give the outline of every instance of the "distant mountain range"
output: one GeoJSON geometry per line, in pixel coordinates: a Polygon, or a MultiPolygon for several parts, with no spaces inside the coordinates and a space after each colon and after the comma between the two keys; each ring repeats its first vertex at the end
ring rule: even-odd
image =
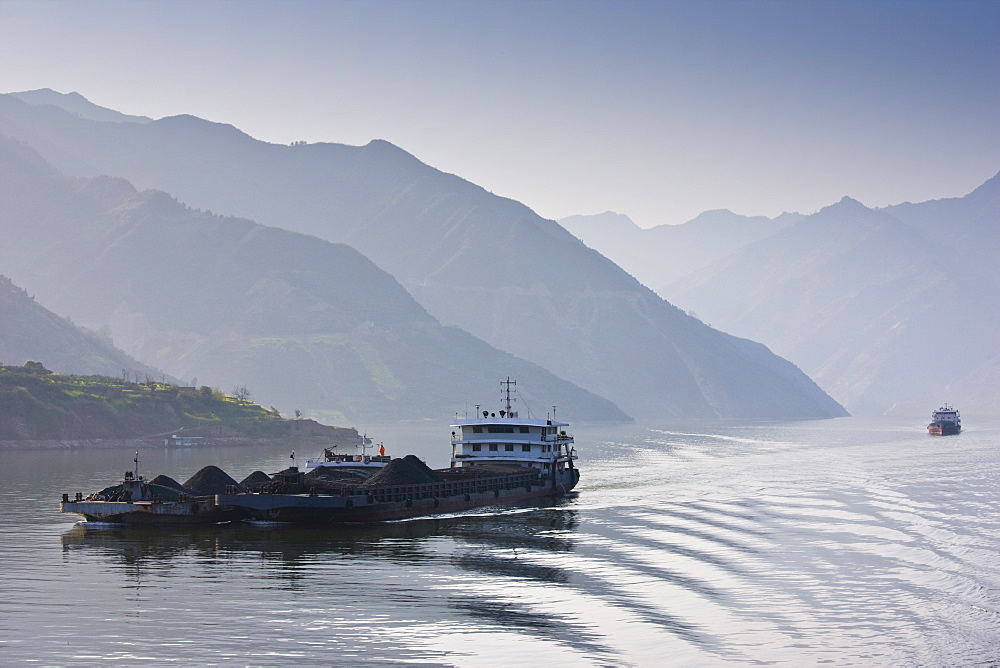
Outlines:
{"type": "MultiPolygon", "coordinates": [[[[233,128],[184,115],[145,123],[93,121],[51,103],[33,104],[9,95],[0,95],[0,132],[30,145],[58,169],[73,176],[90,177],[109,174],[126,178],[138,187],[164,190],[192,206],[238,216],[355,247],[395,277],[433,316],[609,399],[635,417],[817,418],[844,415],[844,410],[795,367],[758,344],[716,331],[668,304],[601,255],[589,249],[554,222],[542,219],[520,203],[498,197],[457,177],[437,171],[384,140],[359,147],[330,144],[280,146],[257,141],[233,128]]],[[[117,326],[115,340],[145,341],[139,331],[117,326]]],[[[452,383],[452,377],[428,375],[431,386],[452,383]]],[[[326,394],[320,400],[335,403],[338,397],[326,394]]],[[[199,295],[211,304],[212,294],[199,295]]]]}
{"type": "MultiPolygon", "coordinates": [[[[650,261],[660,252],[666,260],[691,249],[687,275],[659,287],[661,294],[719,328],[760,341],[801,367],[853,413],[924,414],[947,400],[966,411],[1000,413],[1000,229],[1000,175],[964,197],[870,209],[849,198],[763,235],[769,223],[744,218],[741,235],[706,227],[694,235],[698,241],[676,246],[638,234],[624,242],[612,241],[607,230],[586,229],[578,218],[566,222],[599,250],[616,253],[625,268],[646,277],[657,275],[650,261]],[[724,254],[715,257],[698,250],[717,241],[724,254]]],[[[589,220],[591,227],[603,227],[608,221],[589,220]]],[[[607,225],[622,239],[618,224],[607,225]]]]}
{"type": "Polygon", "coordinates": [[[666,286],[724,257],[748,244],[775,234],[803,218],[800,214],[788,213],[773,219],[762,216],[751,217],[738,215],[726,210],[706,211],[689,222],[679,225],[660,225],[645,229],[639,227],[625,215],[608,212],[591,216],[579,215],[560,219],[560,224],[587,245],[597,250],[631,273],[642,283],[662,295],[666,286]]]}
{"type": "Polygon", "coordinates": [[[621,420],[628,418],[617,407],[527,362],[495,349],[456,328],[442,326],[419,306],[394,279],[351,248],[299,234],[189,209],[160,191],[137,192],[128,182],[116,178],[74,179],[60,175],[27,146],[0,139],[0,266],[33,290],[39,301],[83,324],[102,324],[129,353],[156,364],[175,376],[225,388],[245,384],[259,401],[327,420],[389,421],[450,415],[463,409],[468,398],[496,398],[497,379],[508,372],[522,380],[527,397],[539,397],[535,410],[544,411],[551,397],[578,419],[621,420]]]}
{"type": "Polygon", "coordinates": [[[75,92],[66,94],[60,93],[47,88],[30,91],[11,93],[11,96],[33,105],[50,105],[69,112],[79,117],[91,120],[105,122],[122,122],[145,123],[151,122],[152,118],[124,114],[117,111],[96,105],[92,103],[81,95],[75,92]]]}

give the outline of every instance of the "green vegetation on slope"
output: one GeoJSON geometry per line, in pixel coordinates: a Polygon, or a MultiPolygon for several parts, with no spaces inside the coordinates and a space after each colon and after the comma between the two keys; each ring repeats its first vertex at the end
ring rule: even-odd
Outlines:
{"type": "Polygon", "coordinates": [[[284,432],[288,422],[276,411],[226,395],[215,388],[184,387],[153,381],[142,383],[102,376],[78,376],[52,373],[40,363],[28,361],[24,366],[0,366],[0,440],[136,438],[207,426],[231,428],[241,435],[265,436],[284,432]]]}

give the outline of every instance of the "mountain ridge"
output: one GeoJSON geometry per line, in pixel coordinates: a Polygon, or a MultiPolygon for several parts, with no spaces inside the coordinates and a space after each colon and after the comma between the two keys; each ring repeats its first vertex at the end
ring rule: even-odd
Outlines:
{"type": "Polygon", "coordinates": [[[181,379],[196,376],[216,386],[247,385],[287,412],[297,408],[330,421],[415,419],[449,414],[508,373],[521,379],[527,391],[565,406],[564,414],[596,421],[629,419],[610,402],[560,379],[530,363],[493,349],[457,328],[443,327],[392,278],[350,247],[243,220],[192,210],[164,192],[136,190],[116,179],[28,178],[19,165],[17,153],[2,150],[12,143],[0,140],[0,212],[17,203],[30,227],[0,216],[0,233],[15,242],[0,246],[0,259],[51,308],[85,322],[105,325],[133,356],[152,360],[181,379]],[[424,378],[440,379],[433,387],[421,387],[424,378]]]}
{"type": "Polygon", "coordinates": [[[677,225],[659,225],[649,228],[640,228],[629,221],[633,227],[611,221],[606,213],[593,216],[570,216],[559,221],[561,225],[590,247],[594,248],[632,273],[639,281],[662,297],[667,298],[666,286],[751,242],[776,234],[801,218],[800,214],[785,213],[773,220],[764,216],[745,216],[723,209],[703,212],[688,222],[677,225]]]}
{"type": "Polygon", "coordinates": [[[762,365],[750,343],[722,335],[664,302],[607,259],[588,248],[553,221],[545,221],[521,203],[494,196],[483,188],[428,166],[401,150],[389,151],[378,141],[359,148],[330,144],[283,147],[222,133],[207,141],[183,132],[177,123],[91,127],[79,119],[39,115],[9,102],[0,104],[0,131],[15,134],[74,175],[114,174],[127,177],[138,187],[163,189],[198,208],[250,218],[355,247],[396,278],[439,321],[473,333],[493,345],[565,375],[572,382],[611,399],[637,418],[674,415],[748,417],[830,417],[844,412],[805,375],[787,376],[777,357],[762,365]],[[759,414],[760,399],[749,378],[751,366],[779,391],[769,397],[769,411],[759,414]],[[719,387],[734,377],[743,379],[734,387],[719,387]],[[732,365],[747,367],[734,375],[732,365]]]}
{"type": "MultiPolygon", "coordinates": [[[[993,270],[997,237],[974,232],[976,223],[962,221],[962,198],[943,204],[934,199],[925,208],[917,205],[871,209],[848,197],[803,219],[780,235],[748,246],[671,286],[671,297],[733,332],[764,341],[785,357],[796,361],[854,413],[917,413],[939,404],[943,398],[972,410],[995,410],[1000,390],[978,381],[976,389],[964,382],[965,378],[988,378],[986,368],[1000,358],[1000,313],[995,295],[1000,291],[1000,281],[993,270]],[[968,234],[953,235],[941,229],[943,223],[951,230],[974,230],[968,234]]],[[[1000,215],[1000,197],[989,206],[975,205],[984,227],[994,227],[1000,215]]]]}
{"type": "Polygon", "coordinates": [[[153,120],[147,117],[125,114],[93,103],[83,96],[76,92],[60,93],[48,88],[11,93],[9,94],[29,104],[56,106],[84,118],[97,121],[146,123],[153,120]]]}

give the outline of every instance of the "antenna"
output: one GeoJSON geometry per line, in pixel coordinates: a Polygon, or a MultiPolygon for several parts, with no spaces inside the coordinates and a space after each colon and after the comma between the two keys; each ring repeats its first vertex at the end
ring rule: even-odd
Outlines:
{"type": "Polygon", "coordinates": [[[505,409],[508,416],[511,412],[511,387],[513,384],[516,392],[516,381],[511,381],[509,375],[506,381],[501,381],[502,391],[505,391],[505,409]]]}
{"type": "Polygon", "coordinates": [[[534,418],[529,403],[519,391],[516,391],[517,396],[513,401],[521,401],[525,406],[529,418],[534,418]]]}
{"type": "Polygon", "coordinates": [[[139,452],[140,451],[136,450],[134,460],[135,467],[134,470],[135,479],[139,481],[139,452]]]}

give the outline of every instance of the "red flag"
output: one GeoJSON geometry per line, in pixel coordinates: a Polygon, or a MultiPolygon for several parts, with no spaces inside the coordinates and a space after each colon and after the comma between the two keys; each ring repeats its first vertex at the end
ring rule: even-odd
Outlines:
{"type": "Polygon", "coordinates": [[[384,456],[385,452],[385,450],[384,445],[380,443],[379,454],[383,456],[384,456]]]}

